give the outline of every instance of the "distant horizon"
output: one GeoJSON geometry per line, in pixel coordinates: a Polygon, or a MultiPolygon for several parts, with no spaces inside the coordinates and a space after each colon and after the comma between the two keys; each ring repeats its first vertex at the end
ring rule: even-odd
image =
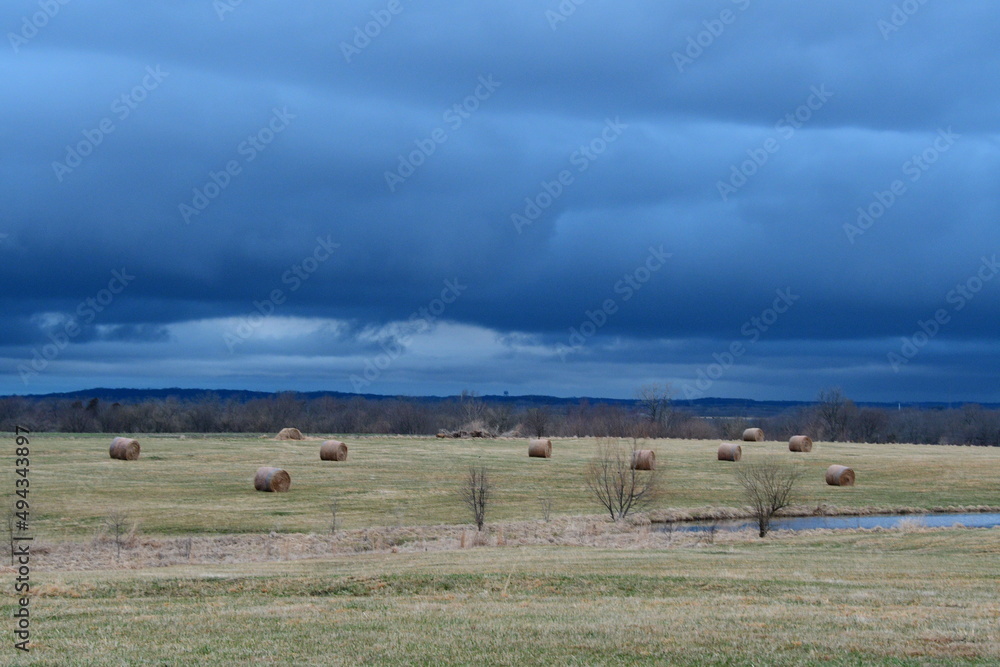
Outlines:
{"type": "MultiPolygon", "coordinates": [[[[432,393],[424,394],[413,394],[365,392],[360,393],[327,389],[303,390],[289,389],[269,390],[226,387],[186,387],[174,386],[152,387],[90,387],[41,393],[0,395],[0,398],[43,398],[53,396],[105,392],[109,393],[150,392],[169,392],[173,391],[193,393],[197,392],[209,394],[216,392],[235,393],[243,392],[256,394],[277,395],[285,393],[302,394],[342,394],[350,396],[371,396],[383,399],[401,398],[416,399],[445,399],[461,397],[461,391],[447,394],[432,393]]],[[[477,398],[503,398],[513,400],[521,398],[551,398],[559,401],[590,400],[633,401],[638,400],[633,396],[622,397],[580,394],[565,396],[545,393],[507,394],[474,392],[477,398]]],[[[694,399],[687,399],[674,395],[670,402],[687,403],[705,403],[714,401],[806,405],[818,403],[816,396],[810,399],[761,399],[731,396],[707,396],[694,399]]],[[[878,401],[858,400],[845,393],[844,398],[860,405],[892,406],[927,405],[960,407],[964,405],[1000,406],[1000,403],[987,401],[947,401],[937,400],[915,401],[878,401]]]]}

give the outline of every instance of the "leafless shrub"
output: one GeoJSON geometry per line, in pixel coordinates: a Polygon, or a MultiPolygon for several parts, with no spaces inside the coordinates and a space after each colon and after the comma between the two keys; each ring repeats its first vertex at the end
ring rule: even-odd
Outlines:
{"type": "Polygon", "coordinates": [[[631,464],[633,456],[634,448],[623,444],[614,439],[598,441],[597,453],[588,466],[586,475],[588,487],[613,520],[618,521],[627,517],[630,512],[644,509],[657,499],[661,491],[661,478],[658,470],[642,471],[633,469],[631,464]]]}
{"type": "Polygon", "coordinates": [[[548,407],[531,408],[526,411],[523,420],[524,426],[529,434],[540,438],[544,436],[550,421],[551,413],[548,407]]]}
{"type": "Polygon", "coordinates": [[[505,403],[499,403],[487,411],[487,425],[492,432],[499,434],[505,433],[511,430],[516,424],[513,407],[509,404],[505,403]]]}
{"type": "Polygon", "coordinates": [[[479,422],[484,421],[488,410],[488,406],[478,395],[476,391],[463,390],[460,397],[460,402],[465,422],[479,422]]]}
{"type": "Polygon", "coordinates": [[[730,440],[741,440],[743,432],[747,427],[748,423],[746,419],[742,417],[735,417],[730,419],[721,420],[721,429],[723,439],[730,440]]]}
{"type": "Polygon", "coordinates": [[[478,531],[483,531],[487,509],[492,498],[493,488],[491,476],[487,467],[472,465],[469,469],[462,488],[461,495],[463,500],[472,513],[478,531]]]}
{"type": "Polygon", "coordinates": [[[671,429],[674,424],[675,415],[671,405],[671,400],[674,394],[672,386],[668,383],[653,383],[641,386],[636,390],[635,395],[638,407],[647,426],[644,430],[647,435],[639,437],[656,437],[671,429]]]}
{"type": "Polygon", "coordinates": [[[104,529],[114,542],[116,549],[116,559],[120,559],[121,548],[125,543],[130,531],[134,533],[136,526],[126,511],[119,509],[113,509],[104,516],[102,523],[104,529]]]}
{"type": "Polygon", "coordinates": [[[749,504],[754,517],[757,522],[760,537],[764,537],[768,533],[774,515],[781,509],[789,505],[797,482],[801,475],[799,468],[780,462],[776,457],[767,457],[760,460],[742,464],[736,468],[736,477],[743,491],[745,501],[749,504]]]}
{"type": "Polygon", "coordinates": [[[835,441],[842,441],[846,436],[849,425],[857,411],[853,402],[846,398],[842,390],[836,387],[819,391],[816,409],[822,431],[828,440],[835,441]]]}
{"type": "Polygon", "coordinates": [[[672,543],[673,537],[676,527],[676,522],[672,520],[667,520],[663,525],[663,532],[667,534],[668,538],[668,543],[672,543]]]}

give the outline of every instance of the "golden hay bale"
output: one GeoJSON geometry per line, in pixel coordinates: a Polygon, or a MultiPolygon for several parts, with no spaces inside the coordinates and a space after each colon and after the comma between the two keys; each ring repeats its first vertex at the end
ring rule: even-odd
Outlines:
{"type": "Polygon", "coordinates": [[[320,451],[320,459],[326,461],[347,461],[348,448],[345,443],[335,440],[326,440],[321,444],[320,451]]]}
{"type": "Polygon", "coordinates": [[[551,458],[552,444],[550,439],[530,439],[528,453],[529,457],[551,458]]]}
{"type": "Polygon", "coordinates": [[[445,438],[449,436],[445,433],[440,432],[436,434],[437,439],[438,438],[445,438]]]}
{"type": "Polygon", "coordinates": [[[115,459],[132,461],[138,459],[140,455],[140,445],[137,440],[121,437],[117,437],[112,440],[109,449],[110,457],[115,459]]]}
{"type": "Polygon", "coordinates": [[[826,484],[836,486],[853,486],[855,483],[855,472],[851,468],[840,465],[831,465],[826,472],[826,484]]]}
{"type": "Polygon", "coordinates": [[[254,486],[257,491],[268,492],[283,492],[288,491],[290,484],[290,475],[285,471],[281,469],[273,467],[260,467],[257,471],[254,480],[254,486]]]}
{"type": "Polygon", "coordinates": [[[742,456],[742,449],[739,444],[731,443],[723,443],[719,446],[718,453],[718,460],[723,461],[740,461],[742,456]]]}
{"type": "Polygon", "coordinates": [[[277,440],[304,440],[302,433],[296,428],[284,428],[280,430],[276,437],[277,440]]]}
{"type": "Polygon", "coordinates": [[[655,456],[655,452],[652,450],[634,450],[632,453],[631,468],[637,470],[655,470],[656,465],[655,456]]]}
{"type": "Polygon", "coordinates": [[[811,452],[813,447],[813,442],[809,436],[803,435],[797,435],[790,438],[789,443],[789,450],[793,452],[811,452]]]}
{"type": "Polygon", "coordinates": [[[764,433],[762,429],[758,428],[748,428],[743,432],[742,441],[759,442],[764,440],[764,433]]]}

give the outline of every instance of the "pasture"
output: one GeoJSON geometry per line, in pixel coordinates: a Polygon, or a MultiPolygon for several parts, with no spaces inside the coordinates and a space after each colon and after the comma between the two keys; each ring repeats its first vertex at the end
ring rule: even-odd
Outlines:
{"type": "MultiPolygon", "coordinates": [[[[641,520],[612,526],[586,491],[583,473],[597,443],[591,439],[554,439],[552,459],[527,458],[527,441],[337,436],[351,447],[345,462],[320,462],[320,440],[278,441],[262,436],[142,436],[138,461],[110,460],[107,436],[32,435],[32,514],[40,552],[33,559],[32,653],[16,659],[23,664],[226,664],[282,661],[298,664],[503,664],[854,665],[998,664],[1000,654],[1000,529],[920,529],[773,534],[762,540],[745,533],[712,537],[663,535],[641,520]],[[469,464],[486,464],[494,473],[497,494],[487,518],[490,535],[478,542],[457,493],[469,464]],[[116,559],[112,545],[94,539],[105,513],[123,508],[140,526],[137,542],[116,559]],[[289,493],[255,493],[252,475],[262,465],[283,467],[292,477],[289,493]],[[329,499],[337,498],[342,531],[329,536],[329,499]],[[553,518],[545,523],[539,498],[551,498],[553,518]]],[[[744,443],[744,462],[772,453],[804,466],[797,507],[886,509],[1000,506],[1000,449],[930,446],[817,443],[812,454],[789,453],[785,442],[744,443]],[[857,487],[828,487],[822,477],[830,463],[848,464],[858,472],[857,487]]],[[[657,510],[694,512],[742,505],[731,462],[716,461],[717,441],[654,440],[640,443],[654,450],[668,486],[657,510]]],[[[8,590],[1,613],[10,620],[14,599],[8,590]]]]}
{"type": "MultiPolygon", "coordinates": [[[[319,461],[319,447],[324,435],[306,441],[277,441],[265,436],[142,435],[142,454],[137,461],[111,460],[107,451],[111,438],[104,435],[75,436],[39,434],[32,436],[33,513],[38,532],[51,540],[91,538],[103,515],[115,507],[126,509],[145,534],[162,535],[280,532],[328,532],[330,498],[338,499],[340,522],[345,529],[401,525],[464,524],[471,521],[457,494],[470,464],[485,464],[493,474],[497,492],[488,517],[490,523],[541,518],[540,498],[551,498],[553,515],[598,515],[601,510],[586,490],[585,469],[596,448],[594,439],[554,439],[552,459],[527,458],[527,440],[502,440],[335,436],[350,445],[349,459],[344,462],[319,461]],[[289,494],[254,493],[252,479],[259,466],[275,466],[289,471],[292,481],[289,494]]],[[[935,508],[953,506],[1000,506],[1000,488],[995,475],[1000,466],[1000,448],[821,443],[809,454],[787,452],[787,442],[743,443],[744,463],[771,453],[804,468],[795,503],[802,506],[935,508]],[[857,487],[835,488],[824,484],[825,469],[834,462],[849,465],[858,473],[857,487]]],[[[742,505],[732,463],[716,461],[717,440],[646,440],[641,447],[654,449],[666,482],[666,492],[658,507],[688,510],[742,505]]]]}

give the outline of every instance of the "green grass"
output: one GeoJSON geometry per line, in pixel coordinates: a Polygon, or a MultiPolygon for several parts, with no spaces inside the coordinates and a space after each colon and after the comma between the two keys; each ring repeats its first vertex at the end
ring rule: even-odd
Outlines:
{"type": "MultiPolygon", "coordinates": [[[[343,439],[351,446],[348,462],[319,462],[319,441],[281,442],[260,437],[216,436],[140,436],[143,454],[135,463],[111,460],[106,452],[110,436],[34,434],[31,439],[31,487],[33,516],[38,534],[50,540],[90,537],[110,507],[124,507],[140,522],[143,534],[256,533],[264,531],[326,532],[329,522],[327,504],[332,495],[340,500],[340,520],[346,529],[401,524],[467,523],[469,519],[456,494],[469,464],[486,463],[494,473],[497,490],[489,521],[532,519],[542,515],[538,497],[551,497],[555,515],[599,514],[600,508],[585,490],[584,469],[596,446],[593,439],[556,439],[552,459],[528,459],[525,441],[380,437],[343,439]],[[256,493],[251,486],[252,475],[261,464],[286,468],[293,480],[288,494],[256,493]]],[[[995,472],[1000,466],[1000,448],[818,443],[813,454],[791,454],[784,443],[746,443],[744,461],[772,452],[803,466],[805,472],[797,499],[800,504],[926,508],[954,505],[1000,505],[1000,489],[995,472]],[[822,473],[830,463],[848,464],[856,469],[859,483],[853,488],[826,487],[822,473]]],[[[668,486],[660,507],[681,509],[741,505],[732,464],[715,461],[716,441],[655,440],[642,445],[654,449],[668,486]]]]}
{"type": "Polygon", "coordinates": [[[368,554],[322,560],[231,566],[187,566],[155,570],[38,574],[41,594],[32,605],[36,647],[25,663],[61,665],[180,664],[220,665],[279,661],[290,664],[473,664],[498,665],[601,664],[753,665],[907,665],[998,664],[1000,660],[1000,530],[959,530],[818,534],[717,546],[633,551],[565,547],[482,548],[433,553],[368,554]]]}

